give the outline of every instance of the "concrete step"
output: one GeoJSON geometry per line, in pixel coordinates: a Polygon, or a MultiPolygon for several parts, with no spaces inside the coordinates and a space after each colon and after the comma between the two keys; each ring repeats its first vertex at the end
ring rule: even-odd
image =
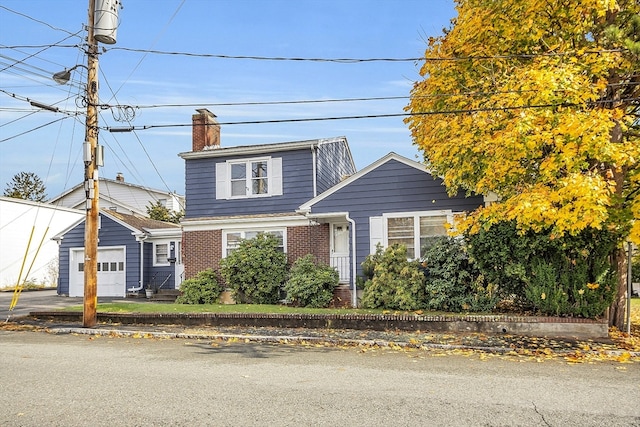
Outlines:
{"type": "Polygon", "coordinates": [[[172,289],[160,289],[149,298],[153,301],[164,302],[174,302],[181,293],[180,290],[172,289]]]}

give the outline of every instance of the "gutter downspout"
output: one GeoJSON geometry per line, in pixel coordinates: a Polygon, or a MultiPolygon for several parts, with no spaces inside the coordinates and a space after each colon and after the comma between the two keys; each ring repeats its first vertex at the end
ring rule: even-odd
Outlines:
{"type": "Polygon", "coordinates": [[[355,309],[358,306],[357,301],[356,276],[356,225],[355,220],[350,219],[348,211],[345,216],[346,220],[350,223],[351,228],[352,242],[352,250],[351,263],[352,271],[351,275],[352,295],[352,305],[355,309]]]}
{"type": "Polygon", "coordinates": [[[136,292],[142,290],[144,287],[144,243],[148,236],[145,235],[139,238],[140,246],[140,275],[139,286],[127,289],[128,292],[136,292]]]}
{"type": "Polygon", "coordinates": [[[312,155],[312,178],[313,184],[312,182],[313,190],[313,197],[315,198],[317,195],[317,145],[316,147],[315,145],[311,147],[312,155]]]}

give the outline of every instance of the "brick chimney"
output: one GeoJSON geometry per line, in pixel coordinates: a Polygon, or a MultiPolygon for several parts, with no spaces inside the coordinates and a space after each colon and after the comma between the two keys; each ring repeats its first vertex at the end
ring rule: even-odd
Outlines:
{"type": "Polygon", "coordinates": [[[192,151],[200,151],[214,149],[220,147],[220,126],[217,121],[215,115],[206,109],[197,109],[198,114],[194,114],[192,117],[192,151]]]}

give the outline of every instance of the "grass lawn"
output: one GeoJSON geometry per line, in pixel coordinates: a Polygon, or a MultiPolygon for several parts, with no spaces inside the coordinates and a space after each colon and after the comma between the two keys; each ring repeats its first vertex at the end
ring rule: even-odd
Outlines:
{"type": "MultiPolygon", "coordinates": [[[[255,304],[197,304],[199,305],[144,302],[128,302],[106,303],[98,303],[97,311],[101,312],[118,313],[263,313],[292,313],[315,314],[375,314],[392,313],[388,310],[376,309],[351,309],[347,308],[325,309],[294,307],[279,305],[255,304]]],[[[69,311],[82,311],[83,307],[80,305],[66,308],[69,311]]]]}
{"type": "MultiPolygon", "coordinates": [[[[397,314],[410,313],[434,315],[464,315],[477,313],[453,313],[412,311],[408,312],[377,309],[358,309],[348,308],[322,309],[284,306],[280,305],[254,304],[201,304],[197,305],[148,302],[138,302],[134,300],[114,303],[98,303],[97,311],[112,313],[258,313],[321,314],[397,314]]],[[[631,304],[632,318],[640,318],[640,298],[631,298],[631,304]]],[[[82,304],[64,309],[70,311],[83,311],[82,304]]]]}

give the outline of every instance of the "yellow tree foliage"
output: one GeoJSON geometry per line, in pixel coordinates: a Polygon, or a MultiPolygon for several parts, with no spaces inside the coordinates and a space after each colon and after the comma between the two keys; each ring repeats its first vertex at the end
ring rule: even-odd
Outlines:
{"type": "Polygon", "coordinates": [[[500,201],[473,213],[461,226],[470,232],[502,220],[515,220],[522,229],[551,229],[558,235],[577,233],[588,227],[609,229],[640,244],[640,2],[634,0],[456,0],[458,15],[443,36],[430,39],[421,73],[425,80],[415,83],[407,110],[412,114],[406,119],[415,143],[422,152],[430,169],[444,178],[445,184],[453,194],[460,189],[479,194],[497,193],[500,201]]]}

